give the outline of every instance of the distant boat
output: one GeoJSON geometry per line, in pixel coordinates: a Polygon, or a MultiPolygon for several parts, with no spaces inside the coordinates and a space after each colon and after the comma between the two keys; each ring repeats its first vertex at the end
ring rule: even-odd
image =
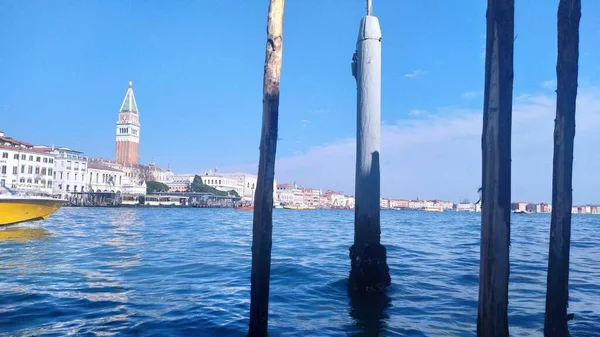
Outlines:
{"type": "Polygon", "coordinates": [[[251,206],[241,206],[236,208],[236,209],[241,210],[252,210],[254,209],[253,205],[249,205],[251,206]]]}
{"type": "Polygon", "coordinates": [[[316,207],[303,205],[287,205],[282,207],[285,209],[292,210],[312,210],[316,209],[316,207]]]}
{"type": "Polygon", "coordinates": [[[48,218],[58,210],[62,206],[68,202],[67,200],[51,198],[52,197],[30,196],[0,195],[0,226],[36,220],[44,220],[48,218]]]}
{"type": "Polygon", "coordinates": [[[429,212],[443,212],[443,209],[438,207],[427,207],[423,209],[424,211],[429,212]]]}
{"type": "Polygon", "coordinates": [[[531,212],[524,210],[514,210],[513,213],[518,214],[531,214],[531,212]]]}

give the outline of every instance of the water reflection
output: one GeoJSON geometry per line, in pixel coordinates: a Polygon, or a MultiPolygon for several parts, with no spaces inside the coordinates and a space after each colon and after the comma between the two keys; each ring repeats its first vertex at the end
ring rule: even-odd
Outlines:
{"type": "Polygon", "coordinates": [[[8,227],[10,228],[0,229],[0,242],[7,241],[14,241],[22,243],[29,242],[29,241],[43,239],[50,236],[51,234],[48,230],[41,228],[19,227],[8,227]]]}
{"type": "Polygon", "coordinates": [[[349,292],[349,313],[353,320],[358,331],[350,336],[378,336],[387,331],[387,324],[386,322],[389,317],[387,310],[391,305],[391,298],[385,294],[360,294],[352,292],[349,292]]]}

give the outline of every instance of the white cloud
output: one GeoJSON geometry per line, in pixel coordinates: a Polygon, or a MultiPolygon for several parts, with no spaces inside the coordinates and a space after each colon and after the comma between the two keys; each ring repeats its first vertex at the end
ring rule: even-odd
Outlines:
{"type": "Polygon", "coordinates": [[[413,109],[409,111],[409,115],[414,116],[419,116],[427,114],[427,112],[423,110],[417,109],[413,109]]]}
{"type": "Polygon", "coordinates": [[[301,122],[305,124],[311,123],[310,122],[310,120],[306,119],[301,120],[301,122]]]}
{"type": "MultiPolygon", "coordinates": [[[[395,124],[382,126],[381,172],[382,195],[394,197],[442,198],[455,201],[461,198],[477,199],[477,189],[481,184],[481,142],[482,110],[441,109],[425,118],[399,121],[395,124]]],[[[555,113],[554,95],[519,95],[515,100],[513,107],[512,148],[513,200],[526,200],[534,202],[550,201],[554,121],[555,113]]],[[[351,138],[313,147],[301,154],[277,159],[276,168],[278,182],[295,181],[302,185],[341,190],[350,193],[354,191],[355,141],[351,138]]],[[[600,135],[600,87],[579,89],[575,149],[574,176],[574,203],[600,202],[597,192],[600,188],[600,159],[596,154],[600,135]]]]}
{"type": "Polygon", "coordinates": [[[416,70],[410,73],[405,74],[404,77],[407,78],[416,78],[421,76],[425,74],[425,72],[423,70],[419,69],[416,70]]]}
{"type": "Polygon", "coordinates": [[[462,94],[462,96],[464,99],[471,100],[478,97],[480,94],[480,92],[472,91],[470,92],[466,92],[462,94]]]}
{"type": "Polygon", "coordinates": [[[547,81],[543,81],[540,86],[543,88],[548,89],[556,89],[556,84],[557,86],[556,80],[545,80],[547,81]]]}

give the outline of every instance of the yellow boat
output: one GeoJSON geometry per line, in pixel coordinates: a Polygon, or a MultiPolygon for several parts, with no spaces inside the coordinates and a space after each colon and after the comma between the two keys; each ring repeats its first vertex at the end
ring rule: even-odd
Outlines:
{"type": "Polygon", "coordinates": [[[44,220],[48,218],[67,202],[66,200],[47,197],[13,196],[15,195],[0,195],[0,226],[36,220],[44,220]]]}

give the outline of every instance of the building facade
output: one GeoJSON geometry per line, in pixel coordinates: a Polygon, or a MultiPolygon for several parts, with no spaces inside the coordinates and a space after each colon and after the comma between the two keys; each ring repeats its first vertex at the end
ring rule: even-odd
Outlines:
{"type": "MultiPolygon", "coordinates": [[[[244,200],[253,203],[256,190],[257,180],[257,176],[255,175],[244,173],[222,173],[216,168],[197,175],[201,177],[203,183],[218,190],[228,192],[233,190],[244,200]]],[[[166,183],[173,191],[182,189],[185,183],[191,184],[196,174],[173,174],[169,171],[165,175],[167,179],[166,183]]],[[[276,180],[274,183],[274,196],[276,196],[276,180]]]]}
{"type": "Polygon", "coordinates": [[[302,203],[305,205],[310,206],[317,207],[321,206],[321,190],[313,188],[302,188],[303,195],[303,199],[302,203]]]}
{"type": "Polygon", "coordinates": [[[66,199],[72,192],[83,192],[87,191],[87,166],[88,164],[87,159],[82,152],[77,151],[67,148],[54,148],[51,153],[54,155],[54,173],[53,177],[54,181],[52,194],[66,199]]]}
{"type": "Polygon", "coordinates": [[[118,114],[118,119],[116,127],[115,161],[120,164],[139,164],[139,145],[140,133],[139,112],[132,87],[132,83],[130,80],[128,89],[118,114]]]}
{"type": "Polygon", "coordinates": [[[3,132],[0,132],[0,186],[9,188],[17,191],[30,192],[49,195],[52,194],[53,182],[54,158],[52,154],[45,148],[39,148],[32,145],[32,144],[6,137],[3,132]]]}
{"type": "Polygon", "coordinates": [[[294,184],[277,184],[276,187],[276,201],[283,204],[290,204],[290,205],[302,203],[303,198],[303,194],[301,190],[294,184]]]}

